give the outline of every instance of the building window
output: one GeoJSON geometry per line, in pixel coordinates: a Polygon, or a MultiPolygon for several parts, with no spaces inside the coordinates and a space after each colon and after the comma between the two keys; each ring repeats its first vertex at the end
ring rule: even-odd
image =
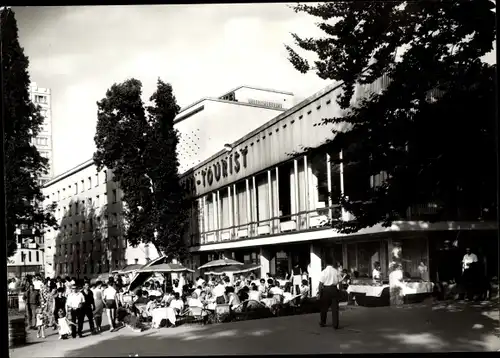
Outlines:
{"type": "Polygon", "coordinates": [[[205,203],[206,207],[205,209],[207,214],[206,217],[207,218],[206,229],[207,231],[211,231],[215,230],[216,226],[215,204],[213,199],[214,199],[212,194],[211,193],[206,196],[206,198],[205,203]]]}
{"type": "Polygon", "coordinates": [[[72,215],[72,206],[70,203],[68,207],[69,208],[68,212],[68,216],[71,217],[72,215]]]}
{"type": "Polygon", "coordinates": [[[115,227],[118,225],[118,217],[116,213],[113,213],[113,217],[112,226],[115,227]]]}
{"type": "Polygon", "coordinates": [[[47,104],[47,97],[42,95],[35,95],[35,103],[43,104],[47,104]]]}
{"type": "Polygon", "coordinates": [[[78,183],[75,183],[75,195],[78,194],[78,183]]]}
{"type": "Polygon", "coordinates": [[[57,199],[59,202],[60,198],[60,191],[57,191],[57,199]]]}
{"type": "Polygon", "coordinates": [[[97,172],[95,175],[95,187],[98,187],[99,185],[99,175],[97,172]]]}
{"type": "Polygon", "coordinates": [[[113,203],[116,203],[117,201],[117,190],[115,189],[113,189],[112,192],[113,203]]]}
{"type": "Polygon", "coordinates": [[[32,258],[31,251],[28,251],[28,261],[31,262],[32,260],[32,258]]]}
{"type": "Polygon", "coordinates": [[[325,208],[328,207],[328,197],[329,193],[328,189],[328,185],[327,162],[325,153],[319,153],[307,157],[311,175],[307,178],[310,183],[311,193],[309,193],[310,203],[310,207],[312,210],[325,208]]]}
{"type": "Polygon", "coordinates": [[[137,258],[133,259],[135,260],[135,264],[138,264],[139,263],[139,259],[137,258]]]}
{"type": "Polygon", "coordinates": [[[90,190],[92,187],[92,178],[90,177],[88,177],[88,189],[90,190]]]}
{"type": "Polygon", "coordinates": [[[98,207],[102,206],[99,204],[101,204],[100,200],[100,196],[98,194],[96,197],[96,203],[97,207],[98,207]]]}
{"type": "Polygon", "coordinates": [[[75,204],[75,215],[78,215],[79,214],[78,207],[78,202],[75,202],[74,206],[75,204]]]}
{"type": "Polygon", "coordinates": [[[103,179],[104,179],[103,183],[107,183],[107,172],[105,169],[103,172],[103,179]]]}
{"type": "Polygon", "coordinates": [[[35,145],[44,146],[48,146],[48,138],[44,137],[36,137],[35,140],[35,145]]]}
{"type": "Polygon", "coordinates": [[[63,188],[63,200],[66,199],[66,195],[65,188],[63,188]]]}
{"type": "Polygon", "coordinates": [[[81,192],[85,191],[84,190],[84,180],[81,180],[81,192]]]}
{"type": "Polygon", "coordinates": [[[294,195],[294,184],[292,184],[294,177],[294,166],[293,161],[280,165],[278,168],[278,176],[279,214],[280,220],[285,222],[291,220],[292,208],[292,195],[294,195]]]}
{"type": "Polygon", "coordinates": [[[262,223],[269,226],[270,222],[264,220],[270,219],[269,210],[271,203],[269,203],[269,191],[270,189],[267,171],[256,176],[255,181],[256,188],[254,188],[256,195],[256,210],[257,218],[256,218],[258,222],[264,222],[262,223]]]}
{"type": "Polygon", "coordinates": [[[220,210],[220,216],[221,224],[220,222],[221,227],[219,228],[229,228],[230,226],[230,217],[232,213],[231,214],[229,203],[229,197],[227,188],[226,188],[219,190],[219,196],[220,202],[219,206],[220,210]]]}

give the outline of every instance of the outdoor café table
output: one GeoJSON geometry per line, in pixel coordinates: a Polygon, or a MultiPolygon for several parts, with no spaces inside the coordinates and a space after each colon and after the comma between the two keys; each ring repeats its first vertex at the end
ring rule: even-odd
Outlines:
{"type": "Polygon", "coordinates": [[[434,284],[431,282],[404,282],[402,287],[403,287],[403,296],[410,295],[428,293],[434,292],[433,291],[434,284]]]}
{"type": "Polygon", "coordinates": [[[369,285],[348,285],[350,286],[346,289],[349,294],[354,293],[364,293],[366,296],[371,297],[381,297],[382,293],[383,293],[384,289],[389,288],[389,285],[380,285],[375,286],[369,285]]]}

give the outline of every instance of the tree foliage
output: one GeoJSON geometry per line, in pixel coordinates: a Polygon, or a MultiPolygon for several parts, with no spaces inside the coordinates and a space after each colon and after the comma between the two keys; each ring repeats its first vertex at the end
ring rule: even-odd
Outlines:
{"type": "Polygon", "coordinates": [[[314,68],[319,77],[342,82],[342,92],[337,102],[345,112],[343,117],[323,119],[321,124],[336,125],[331,139],[324,144],[330,152],[344,151],[344,158],[336,161],[352,172],[365,175],[387,174],[387,179],[375,188],[366,187],[357,191],[355,196],[348,193],[336,198],[344,208],[353,214],[356,220],[333,223],[334,227],[343,232],[353,232],[380,223],[387,225],[406,216],[408,208],[418,204],[437,203],[439,210],[430,220],[441,220],[447,218],[476,220],[492,214],[496,208],[495,134],[496,130],[495,99],[496,65],[483,64],[481,57],[491,51],[496,35],[494,2],[486,0],[475,1],[389,2],[331,2],[314,5],[299,4],[293,9],[322,19],[317,25],[327,36],[320,38],[301,38],[296,33],[292,35],[298,47],[313,54],[316,58],[313,66],[290,46],[286,46],[291,62],[297,70],[304,73],[314,68]],[[356,86],[371,84],[384,76],[390,80],[382,90],[370,93],[353,105],[356,86]]]}
{"type": "Polygon", "coordinates": [[[187,201],[179,182],[176,148],[178,141],[177,133],[173,125],[174,119],[180,110],[170,85],[158,80],[157,89],[150,99],[152,105],[146,107],[141,99],[142,91],[142,83],[134,78],[119,84],[114,84],[107,92],[105,98],[98,102],[98,120],[95,141],[97,148],[93,159],[100,170],[104,166],[111,169],[123,192],[124,214],[127,228],[125,238],[133,245],[140,243],[152,243],[169,257],[182,259],[186,254],[186,248],[182,238],[187,215],[187,201]]]}
{"type": "Polygon", "coordinates": [[[18,36],[18,30],[14,12],[10,9],[4,9],[0,11],[1,24],[1,49],[3,80],[3,112],[5,147],[5,182],[7,213],[7,257],[12,256],[16,250],[16,229],[24,226],[35,229],[37,235],[41,235],[46,227],[57,228],[57,222],[53,215],[55,208],[55,203],[43,208],[44,197],[37,179],[41,176],[48,173],[48,159],[42,157],[33,143],[33,139],[40,133],[43,120],[39,107],[31,102],[29,93],[30,79],[28,72],[29,61],[19,43],[18,36]]]}

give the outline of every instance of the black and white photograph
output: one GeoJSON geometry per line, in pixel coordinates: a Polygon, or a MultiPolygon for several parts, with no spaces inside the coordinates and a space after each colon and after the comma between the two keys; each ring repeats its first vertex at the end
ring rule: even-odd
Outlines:
{"type": "Polygon", "coordinates": [[[496,0],[370,1],[139,4],[1,6],[0,11],[0,61],[4,226],[6,265],[8,354],[13,358],[50,357],[103,357],[411,353],[500,351],[499,269],[499,152],[496,0]]]}

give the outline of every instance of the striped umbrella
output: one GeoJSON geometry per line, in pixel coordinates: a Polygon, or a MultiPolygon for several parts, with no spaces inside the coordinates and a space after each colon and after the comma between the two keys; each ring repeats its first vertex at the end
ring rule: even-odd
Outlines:
{"type": "Polygon", "coordinates": [[[198,268],[199,270],[211,268],[221,267],[235,265],[244,265],[244,264],[238,261],[226,258],[222,259],[211,261],[203,265],[198,268]]]}
{"type": "Polygon", "coordinates": [[[189,272],[194,272],[194,270],[187,268],[180,264],[176,263],[163,263],[161,264],[155,265],[141,268],[141,269],[137,271],[140,273],[153,273],[155,272],[164,273],[189,272]]]}

